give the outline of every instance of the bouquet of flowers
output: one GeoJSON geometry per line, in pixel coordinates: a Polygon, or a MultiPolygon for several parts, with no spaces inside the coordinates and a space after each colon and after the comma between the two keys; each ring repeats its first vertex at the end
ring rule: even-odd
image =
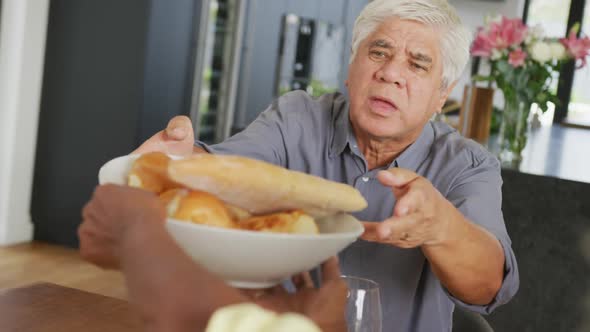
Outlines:
{"type": "Polygon", "coordinates": [[[486,76],[479,75],[473,78],[477,81],[487,81],[494,84],[503,92],[505,104],[499,136],[500,154],[500,159],[513,159],[520,160],[520,154],[526,143],[526,127],[530,108],[533,103],[537,103],[539,107],[543,112],[547,110],[547,102],[559,104],[559,100],[551,90],[553,80],[563,64],[570,61],[576,61],[577,68],[583,68],[587,63],[587,58],[590,53],[590,38],[586,37],[578,38],[579,24],[573,27],[566,38],[556,39],[547,38],[541,27],[527,27],[521,19],[511,19],[501,16],[494,19],[488,19],[486,25],[478,29],[471,51],[473,56],[487,59],[490,64],[490,73],[486,76]]]}

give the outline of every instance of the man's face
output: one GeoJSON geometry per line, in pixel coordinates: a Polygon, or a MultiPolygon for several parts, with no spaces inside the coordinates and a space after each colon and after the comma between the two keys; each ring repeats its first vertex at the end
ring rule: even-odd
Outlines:
{"type": "Polygon", "coordinates": [[[347,82],[350,98],[350,119],[355,129],[375,139],[401,139],[417,137],[425,124],[437,110],[441,109],[452,87],[441,91],[442,77],[442,65],[439,41],[440,35],[437,31],[418,22],[394,18],[383,23],[360,44],[355,57],[349,68],[349,74],[347,82]]]}

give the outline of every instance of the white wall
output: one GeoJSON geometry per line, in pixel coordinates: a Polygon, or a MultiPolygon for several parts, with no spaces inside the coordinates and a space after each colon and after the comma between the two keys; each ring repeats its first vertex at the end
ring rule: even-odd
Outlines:
{"type": "Polygon", "coordinates": [[[32,226],[30,212],[30,205],[36,141],[43,68],[49,0],[3,0],[2,5],[0,25],[0,245],[29,241],[32,237],[32,226]]]}
{"type": "MultiPolygon", "coordinates": [[[[490,14],[495,15],[503,15],[511,18],[522,17],[524,5],[524,0],[485,1],[483,0],[449,0],[449,3],[455,7],[464,24],[471,28],[474,33],[479,26],[483,25],[485,16],[490,14]]],[[[458,100],[462,99],[464,85],[469,84],[471,64],[470,62],[465,70],[461,79],[452,93],[450,97],[458,100]]],[[[482,65],[482,73],[485,69],[482,65]]],[[[497,98],[499,94],[494,95],[497,98]]]]}

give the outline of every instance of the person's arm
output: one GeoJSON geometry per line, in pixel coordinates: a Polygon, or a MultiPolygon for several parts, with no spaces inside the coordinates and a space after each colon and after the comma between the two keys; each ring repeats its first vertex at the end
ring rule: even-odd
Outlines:
{"type": "Polygon", "coordinates": [[[286,115],[280,109],[281,101],[277,100],[263,112],[243,131],[218,144],[210,145],[200,141],[195,141],[192,123],[187,116],[178,116],[171,119],[165,129],[155,134],[131,153],[138,154],[156,151],[174,155],[185,156],[202,153],[235,154],[257,159],[284,166],[286,158],[285,138],[287,134],[286,115]]]}
{"type": "Polygon", "coordinates": [[[305,104],[301,96],[297,93],[289,93],[276,100],[257,116],[257,118],[244,129],[220,143],[209,145],[199,141],[194,142],[196,149],[215,154],[234,155],[238,155],[260,160],[285,167],[287,164],[287,144],[289,140],[293,142],[297,140],[292,133],[291,127],[293,120],[301,111],[296,109],[295,104],[305,108],[305,104]]]}
{"type": "Polygon", "coordinates": [[[439,243],[425,244],[421,246],[422,251],[429,262],[434,273],[445,287],[452,295],[465,302],[477,305],[486,305],[492,302],[501,287],[504,275],[504,254],[498,239],[488,231],[465,218],[451,203],[443,200],[444,206],[439,209],[440,222],[447,225],[446,236],[439,243]]]}
{"type": "MultiPolygon", "coordinates": [[[[492,300],[483,305],[466,300],[462,296],[458,296],[448,287],[452,300],[458,305],[483,314],[489,314],[497,307],[507,302],[516,294],[520,282],[516,258],[511,246],[511,241],[506,228],[502,211],[502,181],[499,163],[496,158],[488,157],[480,160],[474,165],[466,170],[456,179],[455,183],[446,194],[446,198],[463,218],[468,224],[478,228],[486,233],[498,245],[502,253],[501,280],[492,300]]],[[[497,265],[499,256],[484,257],[481,261],[490,266],[497,265]]],[[[463,242],[478,241],[476,237],[470,237],[470,233],[466,231],[463,242]]],[[[461,234],[460,228],[452,234],[461,234]]]]}
{"type": "Polygon", "coordinates": [[[219,278],[215,276],[196,263],[179,247],[165,228],[166,213],[163,204],[153,193],[130,187],[113,185],[97,186],[92,198],[83,209],[83,221],[78,230],[81,257],[101,267],[119,269],[124,273],[130,298],[151,331],[203,331],[214,310],[228,305],[249,301],[240,292],[228,286],[219,278]]]}
{"type": "MultiPolygon", "coordinates": [[[[162,229],[151,227],[129,233],[121,249],[121,269],[125,276],[130,299],[141,314],[148,330],[153,332],[184,331],[229,332],[272,332],[276,331],[311,332],[340,332],[344,306],[340,297],[345,297],[346,288],[338,284],[338,280],[327,280],[322,290],[309,290],[308,294],[294,294],[280,293],[259,299],[263,300],[276,301],[266,309],[253,303],[242,292],[230,287],[223,281],[197,264],[179,248],[167,232],[162,229]],[[334,303],[320,308],[316,303],[330,297],[334,303]],[[291,306],[281,306],[280,303],[291,303],[291,306]]],[[[334,259],[324,265],[324,269],[339,278],[340,270],[334,259]]]]}
{"type": "Polygon", "coordinates": [[[215,311],[229,305],[249,301],[239,291],[228,286],[219,278],[211,274],[192,260],[174,241],[162,226],[156,226],[152,223],[150,227],[138,227],[126,237],[121,248],[121,268],[125,276],[130,298],[141,313],[150,329],[157,331],[204,331],[211,316],[215,311]]]}
{"type": "Polygon", "coordinates": [[[287,167],[288,144],[296,144],[300,139],[302,123],[302,118],[307,119],[310,115],[308,105],[311,101],[310,97],[305,92],[295,91],[286,94],[277,99],[262,112],[258,116],[247,128],[218,144],[210,145],[194,140],[194,131],[191,120],[185,116],[178,116],[170,120],[167,127],[150,138],[132,153],[143,153],[156,151],[183,156],[199,153],[229,154],[240,155],[287,167]]]}
{"type": "Polygon", "coordinates": [[[504,302],[513,296],[518,286],[518,277],[513,255],[503,222],[501,211],[501,180],[485,179],[489,176],[499,176],[499,171],[482,168],[474,171],[473,175],[466,176],[465,182],[448,195],[448,199],[435,189],[429,181],[412,172],[401,169],[394,169],[379,174],[379,179],[385,186],[390,186],[398,199],[392,217],[381,223],[365,223],[366,231],[363,237],[367,240],[390,244],[404,248],[420,247],[428,260],[433,271],[450,294],[467,305],[489,305],[496,302],[504,302]],[[501,288],[505,288],[500,301],[495,301],[501,288]],[[510,271],[508,282],[503,282],[506,277],[510,271]]]}

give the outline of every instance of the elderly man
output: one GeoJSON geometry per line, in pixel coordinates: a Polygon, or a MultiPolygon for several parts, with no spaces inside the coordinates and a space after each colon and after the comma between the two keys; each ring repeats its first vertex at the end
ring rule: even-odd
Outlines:
{"type": "Polygon", "coordinates": [[[303,92],[293,92],[280,97],[244,131],[219,144],[208,146],[198,141],[194,148],[192,128],[187,117],[172,118],[167,128],[144,143],[136,152],[156,150],[184,154],[205,152],[243,155],[355,186],[369,202],[369,207],[355,215],[366,223],[362,238],[344,251],[340,257],[343,273],[375,280],[380,285],[383,305],[384,331],[451,331],[453,306],[458,305],[480,313],[488,313],[507,301],[516,293],[519,283],[517,265],[501,212],[501,175],[498,161],[481,146],[462,137],[446,124],[429,121],[440,110],[469,59],[470,35],[446,0],[375,0],[365,7],[355,23],[348,80],[349,101],[341,94],[327,94],[315,100],[303,92]]]}

